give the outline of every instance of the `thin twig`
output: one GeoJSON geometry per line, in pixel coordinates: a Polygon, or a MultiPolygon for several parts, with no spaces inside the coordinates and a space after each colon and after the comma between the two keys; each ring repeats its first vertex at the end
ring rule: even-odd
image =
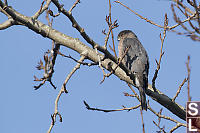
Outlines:
{"type": "Polygon", "coordinates": [[[160,53],[159,61],[156,60],[157,68],[155,71],[154,76],[152,80],[152,87],[156,93],[156,91],[155,83],[158,73],[158,72],[160,69],[160,65],[163,54],[164,54],[163,49],[164,42],[166,35],[166,29],[168,25],[168,21],[167,14],[165,14],[164,29],[163,33],[163,37],[162,38],[160,33],[161,46],[160,53]]]}
{"type": "Polygon", "coordinates": [[[188,60],[186,64],[188,73],[188,78],[187,76],[188,82],[187,88],[188,94],[188,101],[191,101],[190,90],[190,71],[191,73],[190,64],[190,56],[188,56],[188,60]]]}
{"type": "Polygon", "coordinates": [[[172,101],[176,101],[175,100],[178,96],[180,92],[182,87],[185,83],[185,81],[186,83],[188,79],[186,78],[185,78],[179,87],[175,95],[172,99],[172,101]]]}
{"type": "MultiPolygon", "coordinates": [[[[175,5],[171,4],[171,8],[173,15],[173,17],[175,21],[177,24],[175,25],[179,26],[179,25],[185,30],[189,32],[190,32],[186,26],[184,26],[184,25],[179,18],[178,18],[174,8],[174,6],[175,5]]],[[[185,11],[184,15],[188,18],[187,12],[185,11]]],[[[195,14],[191,15],[194,16],[195,16],[195,14]]],[[[187,20],[190,21],[190,19],[187,20]]],[[[176,4],[176,6],[177,6],[177,5],[176,4]]],[[[178,9],[179,9],[179,8],[178,7],[178,9]]]]}
{"type": "MultiPolygon", "coordinates": [[[[165,133],[164,126],[162,127],[160,127],[161,119],[162,118],[158,117],[158,122],[157,124],[154,120],[153,123],[159,128],[160,132],[161,133],[161,132],[165,133]]],[[[162,107],[158,113],[160,116],[162,113],[163,108],[162,107]]],[[[148,100],[148,102],[149,102],[149,101],[148,100]]]]}
{"type": "MultiPolygon", "coordinates": [[[[43,66],[43,63],[40,59],[40,62],[39,62],[37,67],[35,67],[39,70],[42,70],[43,68],[44,72],[43,76],[42,78],[38,80],[39,79],[35,76],[34,75],[35,80],[33,81],[44,81],[37,86],[34,86],[35,90],[39,89],[46,81],[49,81],[53,88],[56,89],[55,85],[53,84],[51,80],[53,75],[54,71],[55,62],[57,57],[57,54],[60,48],[60,44],[55,44],[55,48],[53,47],[52,46],[52,50],[47,52],[44,56],[45,66],[43,66]],[[50,53],[50,56],[48,56],[48,53],[50,53]]],[[[53,43],[54,45],[54,40],[53,43]]]]}
{"type": "Polygon", "coordinates": [[[160,131],[156,131],[159,133],[164,132],[162,133],[166,133],[163,126],[163,128],[162,128],[154,121],[152,122],[158,127],[160,131]]]}
{"type": "MultiPolygon", "coordinates": [[[[117,57],[116,50],[115,49],[114,38],[114,34],[112,29],[111,28],[111,33],[113,45],[112,51],[114,52],[115,56],[116,59],[117,57]]],[[[111,1],[109,0],[109,17],[110,15],[109,19],[110,23],[112,23],[112,19],[111,10],[111,1]]],[[[116,22],[115,20],[114,24],[116,22]]],[[[119,25],[115,26],[118,27],[118,26],[119,25]]]]}
{"type": "Polygon", "coordinates": [[[191,14],[194,14],[194,12],[192,11],[187,7],[179,0],[171,0],[174,2],[179,5],[185,10],[191,14]]]}
{"type": "Polygon", "coordinates": [[[135,97],[137,96],[135,95],[129,94],[125,92],[124,91],[124,96],[135,97]]]}
{"type": "Polygon", "coordinates": [[[171,30],[186,22],[187,22],[194,18],[196,14],[194,14],[192,15],[186,19],[182,21],[181,21],[175,25],[168,27],[167,29],[171,30]]]}
{"type": "Polygon", "coordinates": [[[174,132],[175,130],[182,126],[182,124],[178,123],[177,123],[175,127],[173,127],[170,131],[170,133],[174,132]]]}
{"type": "Polygon", "coordinates": [[[111,112],[122,111],[127,110],[128,111],[139,108],[140,106],[140,104],[136,106],[128,108],[127,108],[123,106],[123,108],[121,109],[113,109],[109,110],[96,108],[90,107],[88,103],[85,101],[84,102],[84,103],[87,109],[90,110],[98,111],[107,112],[111,112]]]}
{"type": "MultiPolygon", "coordinates": [[[[182,126],[186,127],[187,125],[183,123],[181,123],[169,117],[167,117],[163,115],[161,115],[157,113],[154,111],[152,112],[157,115],[159,118],[163,118],[164,119],[169,120],[176,123],[177,125],[169,131],[171,132],[169,133],[171,133],[175,130],[182,126]]],[[[153,121],[154,124],[164,133],[166,133],[164,129],[164,126],[163,128],[159,128],[161,127],[153,121]]],[[[152,111],[152,108],[148,109],[152,111]]]]}
{"type": "MultiPolygon", "coordinates": [[[[160,127],[161,120],[161,119],[162,118],[158,117],[158,124],[160,127]]],[[[163,108],[161,108],[159,112],[160,115],[162,114],[163,108]]]]}
{"type": "MultiPolygon", "coordinates": [[[[179,6],[183,8],[185,11],[185,13],[189,12],[191,15],[188,16],[190,17],[186,17],[188,18],[182,21],[180,21],[180,20],[176,22],[178,23],[172,26],[162,26],[142,16],[128,7],[129,6],[124,5],[123,3],[119,1],[114,1],[117,3],[118,3],[126,8],[142,19],[147,21],[147,22],[160,28],[166,29],[165,28],[168,30],[171,30],[181,25],[185,30],[186,28],[183,24],[183,23],[188,22],[189,22],[189,23],[194,30],[198,33],[200,33],[199,29],[192,25],[191,21],[189,20],[192,20],[196,15],[196,14],[198,15],[197,18],[199,18],[199,16],[198,12],[197,11],[199,9],[194,7],[196,11],[197,12],[195,13],[192,11],[181,2],[178,0],[173,0],[176,4],[178,7],[180,11],[182,11],[179,7],[179,6]]],[[[200,37],[196,35],[192,35],[194,34],[190,35],[190,36],[192,40],[199,41],[200,39],[199,39],[200,37]]],[[[197,21],[199,25],[200,28],[200,19],[197,19],[197,21]]],[[[173,10],[172,11],[173,13],[173,10]]],[[[188,29],[187,30],[188,32],[188,29]]]]}
{"type": "Polygon", "coordinates": [[[196,0],[193,0],[194,6],[193,6],[195,9],[197,17],[198,29],[197,27],[198,31],[197,31],[199,34],[200,22],[199,10],[197,6],[196,0]]]}
{"type": "Polygon", "coordinates": [[[99,64],[95,62],[90,63],[82,62],[81,62],[74,58],[70,55],[65,55],[60,52],[58,54],[64,57],[71,59],[76,62],[81,64],[82,65],[90,66],[97,65],[99,64]]]}
{"type": "MultiPolygon", "coordinates": [[[[118,27],[118,25],[117,21],[113,21],[115,22],[109,26],[109,29],[107,34],[106,35],[104,47],[107,48],[107,45],[110,34],[114,28],[118,27]]],[[[113,47],[112,49],[115,54],[116,54],[115,50],[114,49],[116,48],[113,47]]],[[[110,18],[110,17],[109,16],[109,18],[110,18]]],[[[108,23],[108,25],[109,25],[109,24],[108,23]]]]}
{"type": "Polygon", "coordinates": [[[199,6],[197,6],[196,0],[190,1],[192,0],[187,0],[188,3],[193,7],[195,11],[194,12],[189,9],[186,5],[184,5],[182,1],[176,0],[172,0],[176,3],[175,5],[186,18],[185,20],[181,21],[180,18],[178,18],[175,11],[173,7],[173,3],[171,7],[174,18],[174,19],[177,23],[176,25],[169,27],[169,30],[174,28],[180,25],[187,33],[183,33],[172,30],[170,30],[178,34],[179,35],[185,35],[195,41],[200,41],[200,36],[198,36],[200,33],[200,28],[199,30],[200,25],[199,12],[199,6]],[[184,25],[185,22],[187,22],[189,23],[189,27],[188,25],[184,25]],[[189,29],[190,26],[193,30],[189,29]],[[197,22],[198,26],[195,25],[197,22]],[[184,12],[183,10],[184,8],[184,12]],[[197,33],[199,34],[196,34],[197,33]]]}
{"type": "Polygon", "coordinates": [[[130,84],[127,83],[129,87],[134,94],[135,96],[138,100],[139,102],[140,100],[140,99],[138,95],[130,84]]]}
{"type": "Polygon", "coordinates": [[[186,124],[180,123],[180,122],[174,119],[173,119],[170,117],[163,115],[160,114],[155,111],[150,107],[149,103],[148,102],[148,107],[151,112],[154,113],[157,117],[165,119],[171,121],[175,123],[178,123],[182,126],[186,127],[188,125],[186,124]]]}
{"type": "Polygon", "coordinates": [[[142,19],[147,21],[149,23],[161,28],[165,28],[163,26],[159,25],[152,21],[142,16],[136,12],[131,9],[130,8],[119,1],[113,1],[120,4],[129,10],[142,19]]]}
{"type": "Polygon", "coordinates": [[[36,19],[46,10],[47,10],[51,2],[51,0],[42,0],[44,1],[41,3],[41,7],[40,8],[32,17],[32,19],[36,19]],[[45,1],[46,1],[46,3],[43,7],[43,5],[45,1]]]}
{"type": "MultiPolygon", "coordinates": [[[[58,111],[58,103],[62,94],[64,93],[68,93],[66,89],[66,85],[69,80],[74,73],[79,69],[81,64],[79,63],[77,63],[77,64],[72,70],[67,77],[64,82],[61,89],[60,90],[55,101],[55,107],[53,115],[51,116],[52,118],[52,122],[48,131],[48,133],[50,133],[56,121],[56,117],[58,114],[60,118],[60,122],[62,122],[62,118],[60,113],[58,111]]],[[[85,56],[81,56],[80,60],[78,61],[82,62],[85,58],[85,56]]]]}
{"type": "Polygon", "coordinates": [[[75,8],[78,3],[80,3],[80,0],[76,0],[76,1],[73,5],[69,11],[70,15],[71,14],[73,9],[75,8]]]}
{"type": "MultiPolygon", "coordinates": [[[[73,69],[69,75],[67,77],[64,82],[62,88],[66,91],[64,92],[68,92],[66,90],[66,85],[71,77],[75,72],[77,70],[80,68],[81,63],[77,63],[77,64],[73,69]]],[[[83,62],[86,57],[87,56],[82,55],[82,56],[78,62],[83,62]]]]}

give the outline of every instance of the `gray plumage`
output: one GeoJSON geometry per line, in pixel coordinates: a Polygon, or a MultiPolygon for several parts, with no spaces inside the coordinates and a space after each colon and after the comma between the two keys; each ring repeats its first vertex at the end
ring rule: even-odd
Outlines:
{"type": "Polygon", "coordinates": [[[128,30],[123,30],[125,31],[121,31],[118,35],[118,39],[119,43],[118,48],[119,54],[119,58],[122,58],[124,54],[126,49],[130,46],[122,61],[123,64],[130,70],[131,70],[132,74],[134,74],[135,79],[133,79],[133,80],[135,84],[138,88],[140,93],[141,106],[143,110],[147,110],[147,106],[146,99],[145,90],[147,89],[148,85],[148,77],[149,65],[148,56],[146,51],[140,42],[137,37],[132,31],[128,30]]]}

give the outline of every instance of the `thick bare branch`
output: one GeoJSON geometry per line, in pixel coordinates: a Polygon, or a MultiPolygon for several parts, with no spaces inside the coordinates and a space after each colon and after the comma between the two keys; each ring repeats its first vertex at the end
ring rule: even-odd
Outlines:
{"type": "MultiPolygon", "coordinates": [[[[24,24],[27,27],[36,33],[55,41],[56,42],[61,45],[69,48],[79,53],[84,53],[82,52],[87,51],[87,58],[92,61],[94,62],[98,62],[98,57],[94,49],[91,48],[83,43],[79,40],[68,36],[44,24],[37,20],[34,21],[29,17],[23,15],[14,10],[13,8],[5,6],[5,4],[0,0],[0,6],[5,9],[5,11],[17,21],[24,24]]],[[[173,113],[182,119],[185,120],[185,112],[184,108],[179,105],[171,100],[169,97],[162,93],[158,90],[155,90],[158,92],[154,92],[151,85],[149,85],[147,90],[146,91],[147,95],[148,95],[153,98],[152,99],[156,101],[165,107],[173,113]]],[[[112,63],[112,68],[114,68],[117,66],[117,59],[111,57],[110,59],[109,56],[106,57],[108,58],[104,58],[105,56],[99,53],[99,54],[103,60],[102,62],[102,66],[106,69],[110,71],[110,68],[109,64],[112,63]],[[113,61],[113,59],[116,60],[116,61],[113,61]]],[[[127,74],[124,69],[122,69],[121,65],[119,68],[118,66],[114,74],[122,80],[123,80],[135,86],[133,82],[127,74]]],[[[112,55],[107,51],[102,50],[98,49],[98,50],[103,51],[105,55],[112,55]]]]}
{"type": "MultiPolygon", "coordinates": [[[[117,58],[112,55],[106,48],[101,46],[89,37],[89,35],[85,32],[84,28],[81,27],[73,16],[68,11],[63,8],[63,4],[62,6],[58,1],[59,0],[52,0],[53,3],[57,6],[58,10],[64,14],[64,15],[68,17],[71,22],[73,27],[80,32],[81,36],[90,44],[91,44],[93,48],[97,48],[97,49],[105,54],[104,58],[102,59],[108,58],[112,60],[112,61],[116,63],[118,62],[117,58]]],[[[124,70],[127,75],[131,77],[131,79],[134,79],[133,74],[131,74],[130,70],[124,65],[121,63],[119,66],[124,70]]]]}
{"type": "Polygon", "coordinates": [[[184,107],[183,107],[179,105],[175,102],[173,102],[171,98],[170,98],[166,95],[162,93],[161,93],[157,88],[155,93],[154,91],[154,90],[150,84],[149,83],[148,88],[146,91],[146,94],[150,96],[151,98],[159,103],[170,111],[174,114],[180,118],[184,120],[186,120],[186,113],[184,107]],[[153,91],[154,93],[152,93],[153,91]]]}
{"type": "Polygon", "coordinates": [[[8,28],[12,26],[13,26],[15,21],[13,19],[9,19],[7,20],[1,24],[0,25],[0,30],[3,30],[8,28]]]}
{"type": "Polygon", "coordinates": [[[104,76],[102,81],[100,82],[103,83],[106,77],[108,78],[109,77],[114,73],[117,68],[117,66],[118,68],[126,54],[130,48],[130,47],[131,46],[127,47],[123,55],[122,54],[122,58],[120,58],[118,63],[117,64],[117,65],[113,70],[112,66],[108,65],[110,66],[109,70],[112,71],[108,74],[106,74],[104,73],[103,77],[104,76]]]}

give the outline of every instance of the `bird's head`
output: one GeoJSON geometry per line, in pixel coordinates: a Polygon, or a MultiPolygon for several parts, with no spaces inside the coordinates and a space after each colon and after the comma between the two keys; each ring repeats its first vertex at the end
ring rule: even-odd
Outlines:
{"type": "Polygon", "coordinates": [[[125,38],[137,38],[137,36],[130,30],[124,30],[122,31],[118,34],[117,39],[119,41],[125,38]]]}

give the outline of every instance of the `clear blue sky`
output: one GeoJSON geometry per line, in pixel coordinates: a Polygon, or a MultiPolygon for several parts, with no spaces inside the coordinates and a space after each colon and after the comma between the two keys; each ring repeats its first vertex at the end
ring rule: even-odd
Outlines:
{"type": "MultiPolygon", "coordinates": [[[[1,73],[0,80],[1,85],[0,102],[1,109],[0,110],[1,117],[0,126],[0,132],[5,133],[43,133],[47,131],[51,123],[51,119],[50,115],[54,112],[54,102],[62,84],[69,72],[77,64],[69,59],[59,56],[56,63],[54,76],[52,80],[59,89],[55,90],[47,83],[38,90],[34,90],[33,86],[39,84],[33,81],[33,76],[42,77],[42,71],[37,71],[35,67],[46,51],[51,48],[51,40],[44,38],[25,27],[21,26],[14,26],[0,32],[1,44],[1,50],[0,54],[1,58],[0,73],[1,73]]],[[[131,107],[137,105],[138,101],[133,98],[123,96],[123,92],[131,92],[126,84],[113,75],[102,84],[99,84],[102,79],[102,71],[96,66],[89,67],[81,65],[81,69],[74,74],[67,86],[68,94],[63,94],[59,103],[59,111],[63,118],[63,123],[57,121],[52,132],[61,133],[65,132],[76,133],[83,132],[94,133],[108,133],[134,132],[138,133],[142,132],[141,119],[139,109],[128,112],[116,112],[108,113],[92,111],[88,111],[83,104],[83,100],[86,100],[92,107],[96,107],[104,109],[115,109],[122,108],[121,106],[131,107]]],[[[173,97],[182,81],[187,76],[186,61],[189,54],[191,57],[191,92],[192,100],[196,101],[199,100],[199,76],[200,72],[199,68],[200,46],[199,42],[195,42],[184,36],[179,36],[174,33],[168,32],[164,45],[165,52],[156,84],[157,88],[169,96],[173,97]]],[[[159,34],[163,32],[162,29],[156,27],[142,20],[120,5],[112,1],[112,21],[118,19],[119,27],[114,30],[115,40],[117,44],[116,37],[119,31],[126,29],[130,29],[134,31],[146,49],[149,55],[150,64],[149,82],[152,78],[156,67],[155,59],[159,59],[160,47],[160,43],[159,34]]],[[[108,15],[108,1],[81,0],[81,3],[73,10],[73,14],[81,26],[85,29],[89,36],[95,40],[99,44],[103,45],[105,36],[101,32],[105,27],[108,31],[104,16],[108,15]]],[[[159,24],[163,24],[164,15],[167,11],[169,18],[169,26],[174,24],[170,9],[171,1],[149,0],[127,0],[123,2],[135,11],[159,24]]],[[[33,15],[40,7],[42,0],[26,1],[28,0],[14,1],[9,0],[7,3],[19,12],[29,16],[33,15]]],[[[71,22],[64,16],[62,15],[54,19],[53,27],[58,30],[72,37],[77,38],[87,44],[76,30],[71,27],[71,22]]],[[[143,113],[147,133],[155,132],[159,129],[153,124],[153,120],[157,122],[157,117],[149,111],[143,113]]],[[[184,108],[187,100],[187,89],[185,84],[177,100],[184,108]]],[[[69,54],[79,60],[79,55],[72,50],[62,47],[62,52],[67,55],[69,54]]],[[[175,124],[162,119],[161,126],[165,126],[167,133],[175,124]]],[[[61,0],[67,10],[72,6],[75,0],[61,0]]],[[[161,106],[148,97],[152,106],[156,111],[160,110],[161,106]]],[[[182,122],[179,118],[170,113],[168,110],[164,109],[162,113],[182,122]]],[[[44,14],[39,18],[43,23],[47,23],[44,14]]],[[[6,21],[6,17],[0,14],[0,22],[6,21]]],[[[175,132],[185,132],[185,128],[180,128],[175,132]]],[[[51,3],[51,10],[57,11],[55,7],[51,3]]]]}

